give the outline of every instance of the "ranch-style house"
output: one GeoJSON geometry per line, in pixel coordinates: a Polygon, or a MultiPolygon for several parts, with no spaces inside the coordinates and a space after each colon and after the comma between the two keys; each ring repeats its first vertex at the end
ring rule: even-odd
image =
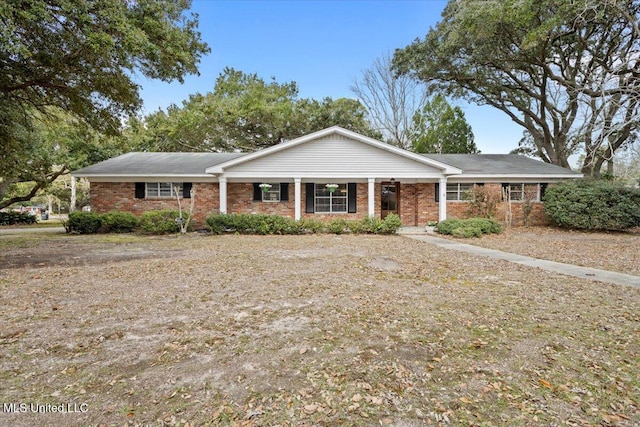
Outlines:
{"type": "Polygon", "coordinates": [[[327,219],[339,216],[350,219],[372,216],[382,218],[391,213],[399,214],[404,226],[422,226],[431,221],[467,217],[474,186],[484,186],[507,190],[513,224],[522,223],[524,201],[533,207],[529,218],[531,223],[545,223],[541,198],[549,184],[582,177],[579,173],[522,156],[501,154],[417,154],[335,126],[251,153],[163,153],[131,152],[73,172],[73,177],[86,178],[90,183],[90,200],[93,211],[100,212],[119,210],[140,214],[144,211],[158,209],[177,209],[175,191],[187,198],[194,197],[194,220],[201,223],[211,213],[255,213],[278,214],[299,220],[303,218],[327,219]]]}

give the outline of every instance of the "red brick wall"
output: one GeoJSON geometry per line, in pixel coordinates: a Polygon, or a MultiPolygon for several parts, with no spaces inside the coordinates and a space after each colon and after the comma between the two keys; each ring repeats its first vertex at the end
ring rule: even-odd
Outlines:
{"type": "MultiPolygon", "coordinates": [[[[114,210],[127,211],[139,215],[148,210],[178,209],[176,198],[154,198],[135,199],[135,183],[131,182],[116,183],[112,182],[91,182],[90,187],[90,201],[93,212],[103,213],[114,210]]],[[[219,208],[218,183],[192,183],[195,196],[194,215],[194,222],[203,223],[207,216],[214,212],[218,212],[219,208]]],[[[181,201],[184,210],[188,211],[190,204],[189,198],[181,201]]]]}
{"type": "MultiPolygon", "coordinates": [[[[92,182],[90,187],[91,205],[93,210],[100,213],[116,210],[128,211],[138,215],[148,210],[177,209],[176,199],[135,199],[135,184],[131,182],[116,183],[92,182]]],[[[400,184],[399,212],[404,226],[424,226],[428,221],[438,221],[438,204],[435,200],[435,183],[400,184]]],[[[228,183],[227,188],[228,198],[227,213],[257,213],[276,214],[293,218],[295,214],[294,197],[294,183],[289,184],[289,202],[253,202],[253,183],[228,183]]],[[[195,194],[194,219],[196,223],[203,224],[208,215],[219,212],[219,183],[192,183],[195,194]]],[[[321,214],[305,213],[306,199],[304,184],[301,189],[301,213],[303,218],[311,218],[321,220],[328,220],[338,217],[350,220],[363,218],[368,215],[368,183],[357,183],[357,214],[321,214]]],[[[470,216],[470,202],[447,202],[447,218],[466,218],[470,216]]],[[[542,203],[534,203],[533,211],[529,219],[529,225],[543,225],[547,223],[542,203]]],[[[511,202],[512,225],[524,225],[522,202],[511,202]]],[[[381,217],[381,183],[375,183],[375,217],[381,217]]],[[[497,218],[503,222],[505,216],[505,203],[500,203],[497,209],[497,218]]],[[[183,209],[188,210],[190,201],[183,199],[183,209]]],[[[501,184],[486,184],[499,186],[501,184]]]]}
{"type": "Polygon", "coordinates": [[[289,201],[275,202],[271,202],[253,201],[253,183],[227,183],[227,213],[252,213],[275,214],[293,218],[295,215],[294,192],[294,187],[293,183],[288,186],[289,201]]]}

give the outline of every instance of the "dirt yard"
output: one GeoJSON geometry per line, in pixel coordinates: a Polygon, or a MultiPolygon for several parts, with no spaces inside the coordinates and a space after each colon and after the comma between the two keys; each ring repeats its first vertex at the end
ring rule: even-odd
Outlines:
{"type": "Polygon", "coordinates": [[[387,426],[454,425],[495,426],[632,426],[640,424],[640,290],[551,274],[523,266],[452,252],[401,236],[211,236],[195,234],[184,237],[0,235],[0,425],[33,426],[81,426],[92,425],[387,426]]]}
{"type": "Polygon", "coordinates": [[[640,230],[607,233],[599,232],[589,233],[552,228],[534,227],[530,228],[518,227],[513,227],[498,235],[485,236],[480,239],[471,239],[465,242],[484,247],[560,262],[636,275],[640,275],[640,230]]]}

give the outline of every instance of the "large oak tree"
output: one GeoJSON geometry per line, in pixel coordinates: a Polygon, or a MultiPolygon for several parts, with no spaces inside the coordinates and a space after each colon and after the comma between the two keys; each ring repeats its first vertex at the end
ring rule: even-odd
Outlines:
{"type": "MultiPolygon", "coordinates": [[[[53,140],[42,140],[51,136],[41,127],[60,116],[69,124],[75,121],[106,134],[117,134],[123,117],[136,113],[141,104],[136,75],[165,81],[182,80],[185,75],[197,73],[197,62],[210,49],[200,39],[197,16],[189,14],[190,0],[22,0],[2,3],[0,10],[0,149],[3,155],[0,164],[0,208],[16,201],[28,200],[37,190],[46,186],[62,171],[69,169],[71,163],[57,164],[51,162],[61,160],[46,156],[49,147],[68,147],[53,140]],[[23,194],[6,199],[5,195],[12,183],[30,180],[34,185],[23,194]]],[[[73,156],[73,151],[57,157],[73,156]]]]}
{"type": "Polygon", "coordinates": [[[640,91],[640,32],[637,24],[640,18],[640,3],[636,0],[569,1],[561,0],[506,0],[493,2],[476,0],[450,0],[443,13],[443,19],[422,38],[395,52],[394,63],[397,71],[414,76],[425,82],[431,91],[461,97],[482,105],[490,105],[502,111],[526,130],[537,154],[545,161],[565,167],[569,166],[569,156],[578,152],[584,152],[583,173],[599,176],[602,165],[620,149],[634,140],[639,125],[640,91]]]}
{"type": "Polygon", "coordinates": [[[379,139],[381,134],[372,129],[366,118],[366,109],[356,100],[326,98],[320,101],[312,99],[298,98],[298,88],[295,82],[278,83],[274,78],[267,82],[256,74],[250,74],[228,67],[219,75],[211,92],[193,94],[179,106],[171,105],[166,111],[160,110],[143,118],[129,122],[125,135],[130,138],[131,144],[140,150],[157,151],[204,151],[223,152],[240,151],[247,152],[266,147],[335,125],[379,139]]]}

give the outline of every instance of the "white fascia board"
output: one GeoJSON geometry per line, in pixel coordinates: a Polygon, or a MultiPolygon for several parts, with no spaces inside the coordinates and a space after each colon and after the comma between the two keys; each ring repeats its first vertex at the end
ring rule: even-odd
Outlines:
{"type": "Polygon", "coordinates": [[[251,153],[223,163],[207,168],[206,172],[212,174],[222,174],[226,168],[247,162],[265,156],[335,133],[373,146],[432,167],[442,170],[444,174],[461,174],[462,170],[454,167],[417,154],[351,131],[345,129],[338,126],[334,126],[310,134],[251,153]]]}
{"type": "Polygon", "coordinates": [[[293,179],[293,177],[305,179],[348,179],[352,178],[356,179],[360,178],[365,179],[369,178],[384,179],[430,179],[437,180],[444,176],[443,174],[402,173],[394,174],[366,173],[362,172],[354,173],[319,173],[315,172],[311,173],[292,171],[294,172],[288,172],[284,176],[282,172],[268,172],[263,173],[257,172],[251,173],[231,172],[225,173],[220,176],[237,181],[258,179],[271,179],[284,178],[293,179]]]}
{"type": "Polygon", "coordinates": [[[457,176],[449,177],[451,182],[470,182],[474,181],[485,182],[499,182],[503,181],[519,182],[528,181],[543,182],[551,180],[555,180],[578,179],[584,176],[581,174],[512,174],[508,175],[488,174],[463,174],[457,176]]]}
{"type": "Polygon", "coordinates": [[[114,175],[92,174],[73,174],[71,175],[77,178],[84,178],[91,182],[173,182],[216,182],[218,181],[217,177],[208,174],[188,175],[147,174],[114,175]]]}

